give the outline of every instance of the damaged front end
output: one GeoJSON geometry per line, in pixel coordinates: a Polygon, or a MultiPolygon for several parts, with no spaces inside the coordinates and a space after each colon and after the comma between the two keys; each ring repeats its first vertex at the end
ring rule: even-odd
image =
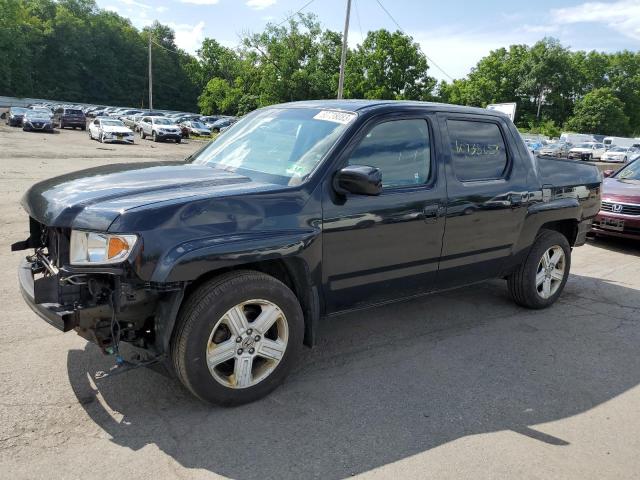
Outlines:
{"type": "Polygon", "coordinates": [[[34,253],[24,259],[19,268],[19,277],[22,295],[31,309],[47,322],[63,332],[74,330],[81,336],[94,343],[106,354],[119,354],[122,341],[131,346],[136,359],[146,361],[163,356],[167,350],[171,331],[183,289],[182,284],[155,286],[139,279],[129,261],[111,265],[92,265],[72,266],[69,261],[71,229],[47,227],[30,218],[30,237],[26,240],[12,245],[12,251],[34,249],[34,253]]]}

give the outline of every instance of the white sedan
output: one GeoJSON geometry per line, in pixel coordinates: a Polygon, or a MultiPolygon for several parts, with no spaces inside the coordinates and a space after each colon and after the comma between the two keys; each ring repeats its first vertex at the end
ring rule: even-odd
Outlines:
{"type": "Polygon", "coordinates": [[[611,162],[616,162],[627,163],[631,159],[635,158],[635,157],[640,151],[640,149],[633,147],[611,147],[602,157],[602,161],[611,162]]]}
{"type": "Polygon", "coordinates": [[[122,121],[107,117],[98,117],[89,124],[89,136],[91,139],[95,139],[103,143],[106,142],[120,142],[134,144],[134,135],[133,131],[124,125],[122,121]]]}

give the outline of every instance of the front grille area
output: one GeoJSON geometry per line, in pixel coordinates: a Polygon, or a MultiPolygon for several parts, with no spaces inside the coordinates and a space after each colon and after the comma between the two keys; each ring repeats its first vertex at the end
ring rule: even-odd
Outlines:
{"type": "Polygon", "coordinates": [[[640,205],[621,203],[602,201],[601,204],[601,211],[634,216],[640,216],[640,205]]]}

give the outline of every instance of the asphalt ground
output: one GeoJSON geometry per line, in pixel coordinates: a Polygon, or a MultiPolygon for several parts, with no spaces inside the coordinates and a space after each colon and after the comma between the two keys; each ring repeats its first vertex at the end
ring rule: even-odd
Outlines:
{"type": "Polygon", "coordinates": [[[23,302],[18,291],[16,269],[22,254],[9,252],[10,243],[27,238],[27,218],[18,201],[32,183],[62,173],[107,163],[184,158],[201,143],[165,144],[136,140],[136,145],[105,145],[89,140],[86,132],[67,130],[53,134],[29,133],[0,124],[0,264],[5,269],[0,281],[1,329],[0,344],[0,478],[122,479],[207,478],[273,479],[340,478],[432,478],[631,479],[640,476],[640,246],[636,243],[597,238],[574,250],[572,273],[559,303],[545,311],[527,311],[516,306],[509,300],[504,281],[495,281],[322,321],[318,346],[306,350],[297,369],[280,389],[257,403],[230,409],[210,407],[193,398],[176,380],[144,368],[96,381],[93,374],[109,369],[114,362],[73,332],[62,334],[35,316],[23,302]]]}

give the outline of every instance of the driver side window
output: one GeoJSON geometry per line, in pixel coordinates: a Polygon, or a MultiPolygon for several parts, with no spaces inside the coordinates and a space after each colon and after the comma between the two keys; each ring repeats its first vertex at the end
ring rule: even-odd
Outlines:
{"type": "Polygon", "coordinates": [[[407,119],[384,122],[375,126],[371,129],[352,153],[349,159],[349,165],[366,165],[376,167],[381,170],[383,187],[401,187],[426,184],[430,175],[430,142],[428,125],[425,119],[407,119]]]}

